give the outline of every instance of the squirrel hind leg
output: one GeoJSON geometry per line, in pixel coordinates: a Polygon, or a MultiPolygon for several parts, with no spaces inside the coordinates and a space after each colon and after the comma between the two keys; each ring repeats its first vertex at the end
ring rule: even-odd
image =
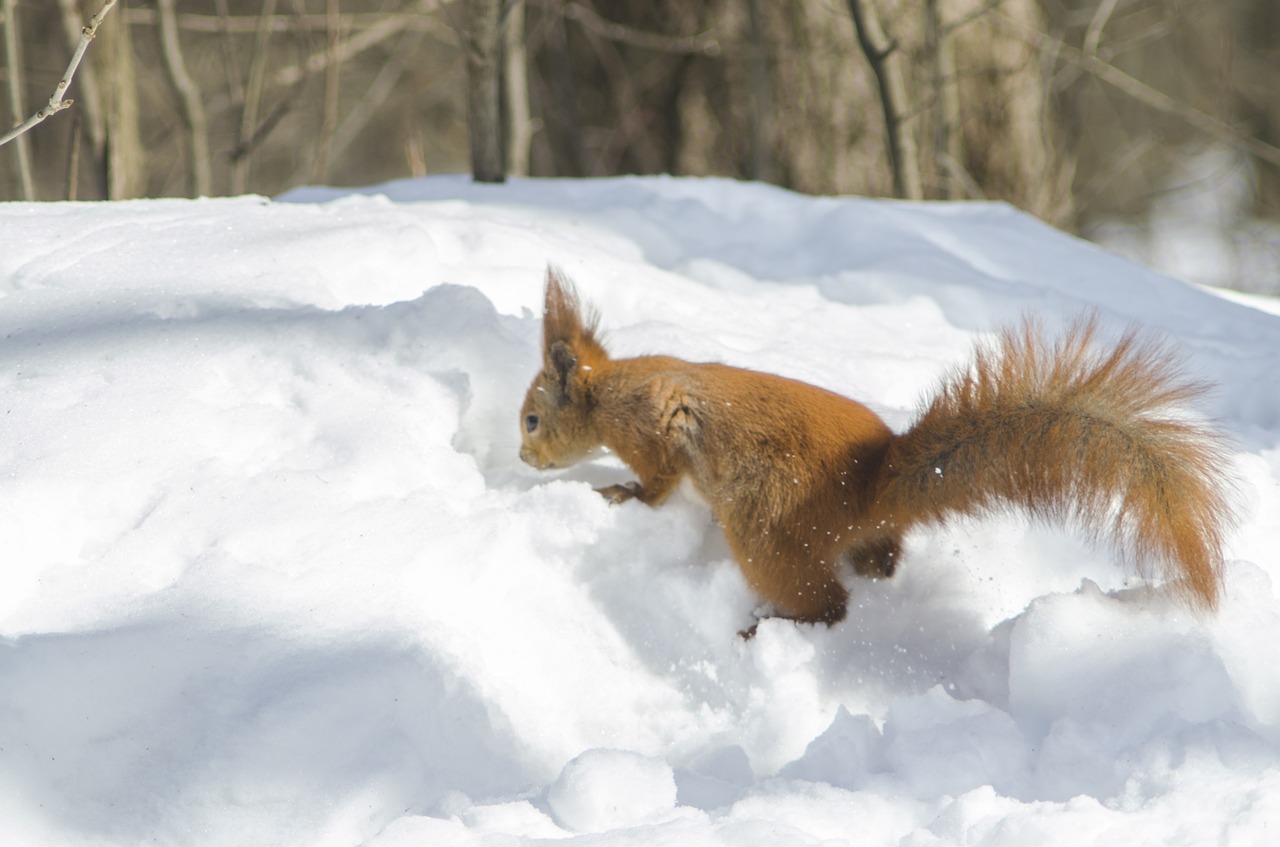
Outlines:
{"type": "Polygon", "coordinates": [[[899,538],[885,536],[862,542],[851,547],[844,554],[844,558],[859,576],[871,578],[889,578],[894,575],[901,550],[901,542],[899,538]]]}
{"type": "Polygon", "coordinates": [[[832,626],[845,618],[849,594],[836,575],[835,561],[824,561],[801,545],[796,549],[789,549],[790,545],[753,544],[735,535],[726,528],[726,538],[737,562],[751,588],[764,599],[772,603],[781,616],[805,623],[823,623],[832,626]]]}

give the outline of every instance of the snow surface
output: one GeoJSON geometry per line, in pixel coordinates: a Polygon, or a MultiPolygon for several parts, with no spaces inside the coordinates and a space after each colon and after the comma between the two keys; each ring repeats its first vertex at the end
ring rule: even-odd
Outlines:
{"type": "Polygon", "coordinates": [[[1280,374],[1280,315],[1154,274],[998,204],[926,205],[796,195],[761,185],[667,178],[516,182],[496,188],[450,176],[349,191],[305,189],[283,198],[0,206],[0,844],[11,845],[600,845],[1165,845],[1273,843],[1280,824],[1280,374]],[[1205,409],[1235,435],[1241,527],[1232,537],[1225,600],[1215,617],[1193,615],[1069,532],[1007,517],[915,533],[893,581],[856,581],[850,619],[831,630],[767,619],[750,643],[736,637],[756,608],[705,505],[687,490],[656,511],[635,502],[611,508],[588,485],[629,478],[615,459],[541,475],[517,461],[519,402],[538,365],[536,316],[546,262],[558,262],[599,305],[615,353],[662,352],[786,373],[860,398],[901,428],[930,387],[982,334],[1028,310],[1055,324],[1095,307],[1109,327],[1139,320],[1185,349],[1189,371],[1220,385],[1205,409]]]}

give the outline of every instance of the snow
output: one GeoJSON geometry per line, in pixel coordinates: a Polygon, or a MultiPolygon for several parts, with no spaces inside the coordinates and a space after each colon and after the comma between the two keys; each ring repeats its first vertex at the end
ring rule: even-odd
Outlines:
{"type": "Polygon", "coordinates": [[[1264,843],[1280,824],[1280,442],[1280,316],[1272,303],[1183,284],[1057,232],[1002,204],[933,205],[801,196],[761,185],[673,178],[513,182],[502,187],[440,176],[361,190],[303,189],[282,197],[0,206],[0,844],[13,845],[537,845],[1016,845],[1264,843]],[[1232,433],[1241,527],[1231,536],[1225,598],[1216,616],[1195,615],[1071,532],[1007,516],[914,533],[893,581],[855,583],[850,618],[831,630],[766,619],[751,642],[737,637],[757,608],[704,504],[685,488],[660,509],[605,503],[589,486],[629,478],[613,458],[543,475],[518,462],[518,408],[536,367],[542,271],[557,262],[599,306],[615,353],[659,352],[786,373],[858,398],[902,428],[927,390],[989,330],[1030,310],[1055,326],[1090,308],[1114,331],[1136,320],[1182,347],[1189,372],[1219,385],[1204,409],[1232,433]]]}
{"type": "Polygon", "coordinates": [[[1143,219],[1106,218],[1089,223],[1089,238],[1119,253],[1190,281],[1273,296],[1280,294],[1280,224],[1256,214],[1261,187],[1256,162],[1244,152],[1216,142],[1205,145],[1191,145],[1181,150],[1180,162],[1153,193],[1143,219]]]}

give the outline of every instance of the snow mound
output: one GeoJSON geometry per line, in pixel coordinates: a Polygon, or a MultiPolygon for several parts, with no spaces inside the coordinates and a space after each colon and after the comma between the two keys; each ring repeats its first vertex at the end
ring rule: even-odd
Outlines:
{"type": "Polygon", "coordinates": [[[1280,315],[1157,275],[996,204],[933,205],[801,196],[758,184],[667,178],[515,182],[499,188],[441,176],[358,191],[310,188],[283,198],[0,206],[0,843],[17,845],[488,844],[1134,844],[1262,843],[1280,820],[1280,391],[1280,315]],[[783,373],[859,398],[900,428],[938,378],[983,334],[1029,310],[1055,325],[1093,308],[1111,330],[1139,320],[1186,350],[1188,370],[1219,385],[1206,410],[1234,434],[1240,515],[1220,613],[1197,618],[1068,532],[1006,517],[914,533],[893,581],[855,583],[849,619],[831,630],[766,619],[751,642],[736,637],[757,608],[704,504],[686,489],[657,511],[634,502],[611,508],[590,487],[630,478],[615,459],[544,476],[518,462],[518,406],[538,364],[540,286],[547,261],[559,263],[601,309],[611,348],[620,355],[659,352],[783,373]]]}

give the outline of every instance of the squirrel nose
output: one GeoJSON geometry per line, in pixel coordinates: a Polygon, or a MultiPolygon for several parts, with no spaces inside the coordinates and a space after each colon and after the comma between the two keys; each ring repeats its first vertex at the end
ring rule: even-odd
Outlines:
{"type": "Polygon", "coordinates": [[[522,447],[519,454],[522,461],[531,466],[538,469],[544,469],[548,466],[545,463],[541,462],[535,452],[530,447],[522,447]]]}

